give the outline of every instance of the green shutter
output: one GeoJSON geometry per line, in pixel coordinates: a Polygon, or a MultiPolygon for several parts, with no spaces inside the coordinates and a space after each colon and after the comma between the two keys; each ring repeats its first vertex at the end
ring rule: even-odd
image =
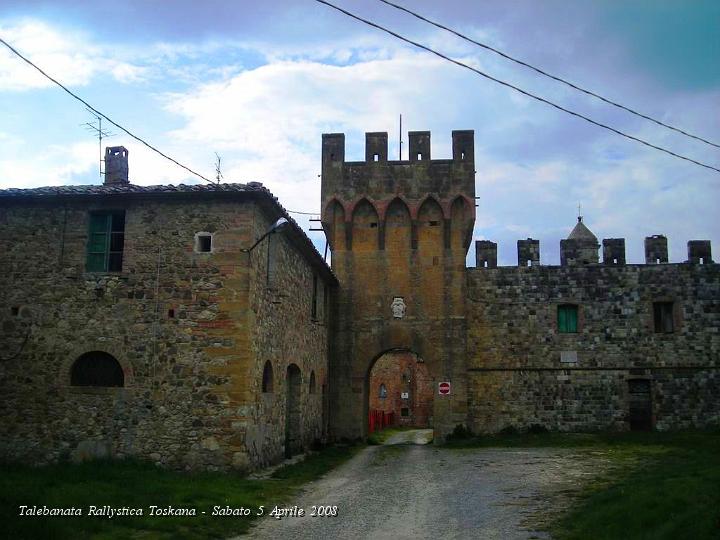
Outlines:
{"type": "Polygon", "coordinates": [[[558,332],[563,333],[577,333],[578,329],[578,306],[574,305],[558,305],[557,316],[558,332]]]}
{"type": "Polygon", "coordinates": [[[567,332],[573,333],[577,333],[578,329],[578,310],[577,306],[567,306],[567,332]]]}
{"type": "Polygon", "coordinates": [[[89,230],[87,248],[86,271],[93,272],[120,271],[122,264],[122,256],[124,240],[124,234],[125,216],[124,212],[90,213],[89,222],[89,230]]]}

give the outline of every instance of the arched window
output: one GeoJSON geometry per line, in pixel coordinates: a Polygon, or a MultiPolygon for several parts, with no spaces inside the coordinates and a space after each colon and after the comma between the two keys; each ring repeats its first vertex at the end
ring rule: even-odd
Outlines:
{"type": "Polygon", "coordinates": [[[107,353],[99,351],[93,351],[82,354],[73,364],[71,370],[71,386],[78,386],[109,387],[124,387],[124,373],[122,368],[118,361],[111,355],[107,353]]]}
{"type": "Polygon", "coordinates": [[[315,394],[316,392],[316,380],[314,370],[312,370],[310,375],[309,386],[309,393],[311,394],[315,394]]]}
{"type": "Polygon", "coordinates": [[[381,398],[383,399],[387,397],[387,389],[384,383],[381,383],[379,387],[379,398],[381,398]]]}
{"type": "Polygon", "coordinates": [[[274,385],[273,376],[273,370],[271,362],[268,360],[265,364],[263,372],[262,385],[262,393],[272,393],[274,385]]]}

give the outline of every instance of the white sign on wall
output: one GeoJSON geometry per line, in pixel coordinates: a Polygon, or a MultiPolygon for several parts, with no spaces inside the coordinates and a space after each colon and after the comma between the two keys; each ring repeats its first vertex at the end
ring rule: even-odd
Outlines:
{"type": "Polygon", "coordinates": [[[401,398],[404,399],[409,399],[409,392],[402,392],[401,394],[401,398]]]}

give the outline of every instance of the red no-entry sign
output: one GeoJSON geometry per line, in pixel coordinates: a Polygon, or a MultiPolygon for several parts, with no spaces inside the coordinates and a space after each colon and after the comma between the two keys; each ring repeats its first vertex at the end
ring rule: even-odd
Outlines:
{"type": "Polygon", "coordinates": [[[450,382],[439,382],[438,385],[438,393],[441,395],[449,395],[451,391],[451,386],[450,382]]]}

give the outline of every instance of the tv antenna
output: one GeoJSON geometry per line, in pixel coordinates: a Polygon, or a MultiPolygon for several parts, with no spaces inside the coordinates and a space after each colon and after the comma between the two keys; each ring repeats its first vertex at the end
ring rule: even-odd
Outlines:
{"type": "Polygon", "coordinates": [[[116,134],[108,130],[103,130],[102,125],[102,117],[97,114],[89,108],[85,108],[95,119],[95,121],[82,124],[80,126],[85,126],[86,130],[94,134],[98,137],[99,147],[99,174],[101,183],[102,183],[103,169],[103,159],[102,142],[103,138],[108,138],[116,134]]]}
{"type": "Polygon", "coordinates": [[[220,184],[223,177],[221,170],[221,156],[216,152],[215,151],[216,160],[215,164],[216,176],[216,180],[218,184],[220,184]]]}

